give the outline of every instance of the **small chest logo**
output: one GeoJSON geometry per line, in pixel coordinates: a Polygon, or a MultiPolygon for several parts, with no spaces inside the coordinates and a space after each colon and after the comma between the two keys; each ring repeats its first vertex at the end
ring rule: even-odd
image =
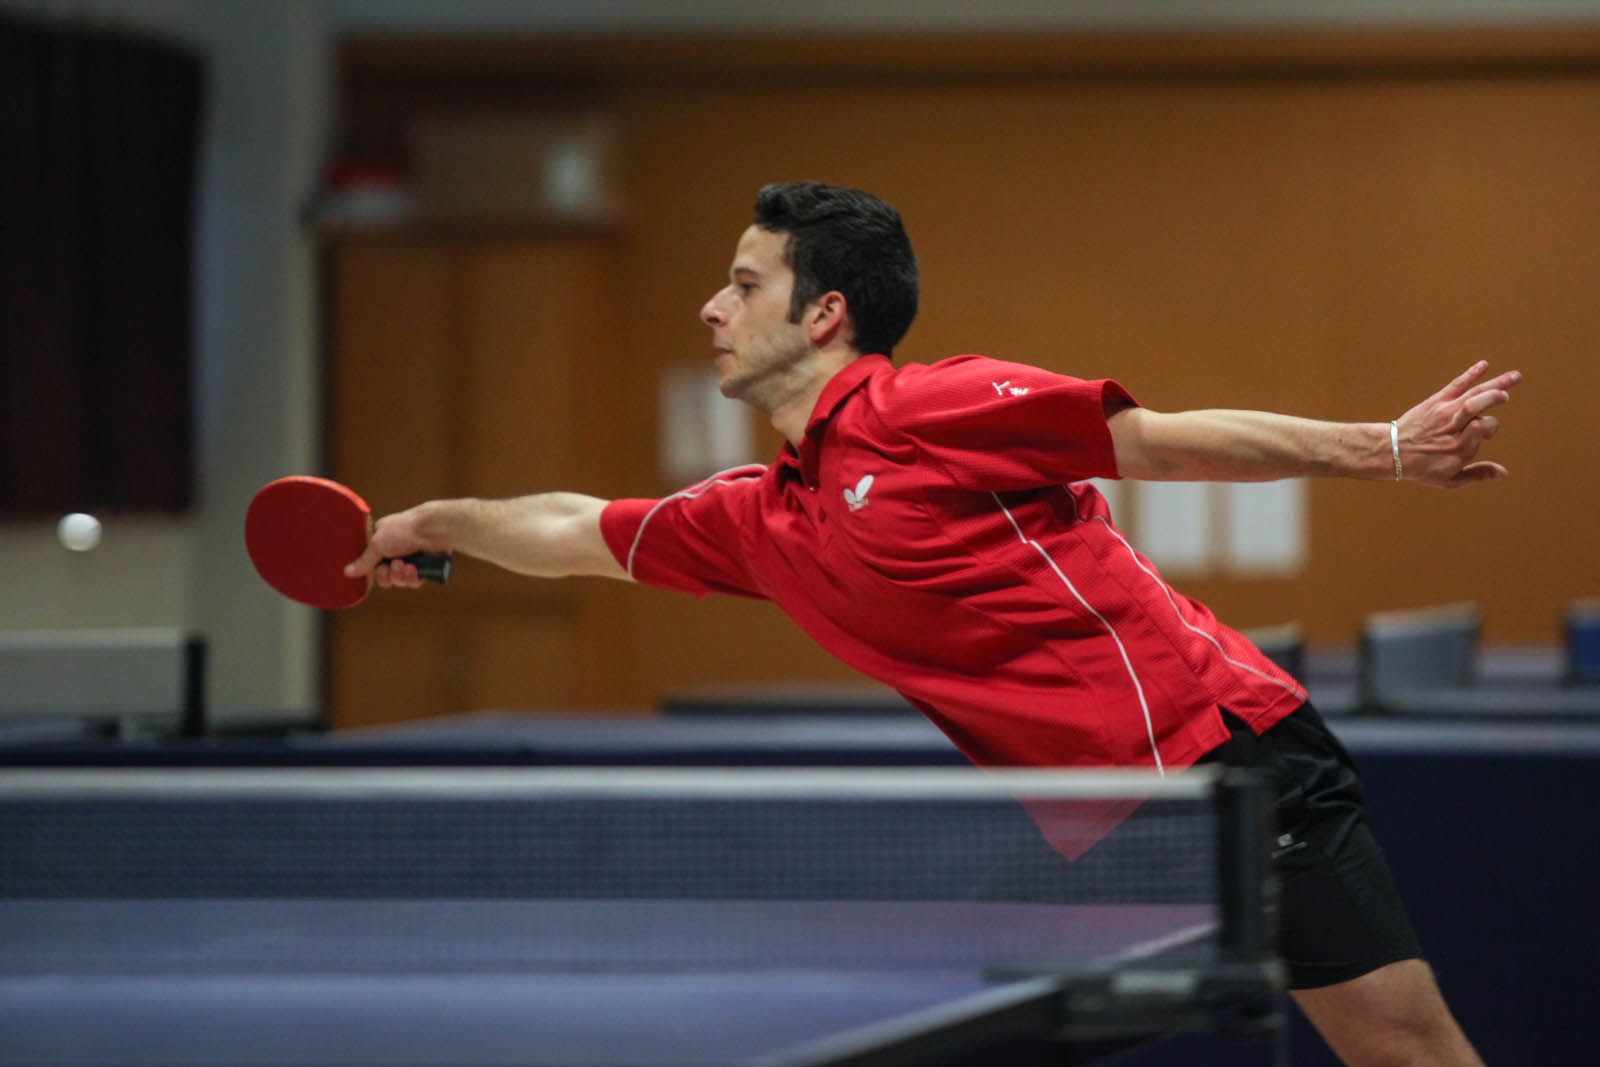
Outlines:
{"type": "Polygon", "coordinates": [[[1308,848],[1308,842],[1295,840],[1292,834],[1286,833],[1277,836],[1276,843],[1277,847],[1271,851],[1271,858],[1276,859],[1286,854],[1300,851],[1308,848]]]}
{"type": "Polygon", "coordinates": [[[853,490],[849,487],[843,490],[844,498],[850,510],[854,512],[864,508],[869,502],[867,496],[875,478],[869,474],[862,477],[853,490]]]}
{"type": "Polygon", "coordinates": [[[991,382],[992,387],[996,389],[997,395],[1003,397],[1008,394],[1014,397],[1018,397],[1025,396],[1029,391],[1029,387],[1019,387],[1011,386],[1009,379],[1003,382],[991,382]]]}

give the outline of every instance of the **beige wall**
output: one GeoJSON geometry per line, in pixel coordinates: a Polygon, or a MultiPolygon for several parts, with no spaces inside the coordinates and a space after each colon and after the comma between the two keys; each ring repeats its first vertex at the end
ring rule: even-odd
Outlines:
{"type": "Polygon", "coordinates": [[[220,717],[266,715],[303,719],[320,703],[320,642],[315,614],[270,594],[252,574],[241,543],[242,515],[253,489],[278,473],[312,467],[320,445],[314,242],[296,220],[320,165],[328,103],[329,37],[320,0],[281,0],[272,4],[215,3],[204,0],[0,0],[0,6],[31,16],[56,17],[171,39],[195,51],[205,63],[208,95],[203,112],[195,216],[193,353],[197,482],[194,508],[184,515],[105,515],[105,540],[92,554],[70,555],[56,543],[53,522],[0,521],[0,555],[17,577],[0,600],[0,630],[146,626],[190,628],[205,634],[210,647],[208,706],[220,717]]]}

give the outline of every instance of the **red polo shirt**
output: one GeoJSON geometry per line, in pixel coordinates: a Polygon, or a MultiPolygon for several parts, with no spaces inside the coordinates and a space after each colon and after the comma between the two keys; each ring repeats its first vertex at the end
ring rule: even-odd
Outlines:
{"type": "Polygon", "coordinates": [[[1302,687],[1202,605],[1174,590],[1113,525],[1104,497],[1084,479],[1118,476],[1106,416],[1136,401],[1115,381],[1085,381],[973,355],[896,369],[882,356],[866,356],[846,367],[824,388],[799,449],[786,445],[774,464],[730,470],[661,500],[614,500],[602,514],[603,535],[618,561],[640,582],[699,595],[715,592],[769,599],[838,659],[896,689],[938,725],[975,763],[986,765],[1185,767],[1228,738],[1219,706],[1263,730],[1306,700],[1302,687]]]}

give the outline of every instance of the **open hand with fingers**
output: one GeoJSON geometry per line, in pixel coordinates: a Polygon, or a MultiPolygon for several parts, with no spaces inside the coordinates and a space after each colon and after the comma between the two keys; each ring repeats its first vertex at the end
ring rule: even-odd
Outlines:
{"type": "Polygon", "coordinates": [[[1405,479],[1441,488],[1458,488],[1470,484],[1508,478],[1509,472],[1502,464],[1474,459],[1481,445],[1498,431],[1499,421],[1489,411],[1510,401],[1510,390],[1523,381],[1521,372],[1512,370],[1484,380],[1488,361],[1480,361],[1432,396],[1410,409],[1397,420],[1399,461],[1397,469],[1403,469],[1405,479]]]}

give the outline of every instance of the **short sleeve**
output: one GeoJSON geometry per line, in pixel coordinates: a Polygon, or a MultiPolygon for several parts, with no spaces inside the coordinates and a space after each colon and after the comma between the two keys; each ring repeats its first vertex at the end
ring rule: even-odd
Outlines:
{"type": "Polygon", "coordinates": [[[1109,415],[1138,403],[1121,385],[1109,379],[1082,380],[1030,366],[965,355],[925,367],[903,366],[879,413],[889,428],[912,439],[923,457],[944,470],[957,485],[969,489],[1009,491],[1118,475],[1115,452],[1107,420],[1109,415]]]}
{"type": "Polygon", "coordinates": [[[753,466],[722,473],[661,499],[623,499],[611,501],[601,513],[601,532],[615,559],[635,580],[661,588],[689,593],[698,597],[718,593],[764,599],[766,595],[753,575],[745,548],[752,523],[759,522],[759,489],[765,468],[753,466]]]}

